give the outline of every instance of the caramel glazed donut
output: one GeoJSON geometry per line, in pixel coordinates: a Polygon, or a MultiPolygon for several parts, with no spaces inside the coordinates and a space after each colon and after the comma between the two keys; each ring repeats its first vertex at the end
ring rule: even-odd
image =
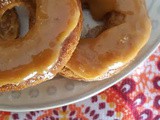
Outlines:
{"type": "MultiPolygon", "coordinates": [[[[14,33],[14,36],[7,38],[7,40],[0,39],[0,57],[1,55],[0,64],[0,91],[6,91],[19,90],[35,85],[52,78],[63,68],[70,58],[78,43],[81,31],[82,21],[80,1],[76,0],[17,0],[0,0],[0,17],[4,16],[8,10],[10,10],[18,6],[25,6],[30,12],[30,29],[28,33],[24,37],[20,38],[16,38],[14,33]]],[[[11,25],[16,28],[12,31],[16,33],[18,30],[17,23],[11,25]]]]}
{"type": "Polygon", "coordinates": [[[89,37],[81,39],[79,44],[70,60],[60,74],[68,78],[76,80],[92,81],[101,80],[108,78],[112,76],[120,71],[130,63],[136,56],[140,50],[146,43],[150,36],[151,30],[151,24],[147,12],[144,0],[82,0],[85,5],[87,4],[93,18],[100,21],[103,20],[105,21],[105,29],[99,34],[93,38],[89,37]]]}

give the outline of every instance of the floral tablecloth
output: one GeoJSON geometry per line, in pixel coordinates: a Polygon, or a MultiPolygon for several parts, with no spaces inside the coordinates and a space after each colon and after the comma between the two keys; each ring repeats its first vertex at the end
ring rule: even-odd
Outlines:
{"type": "Polygon", "coordinates": [[[160,120],[160,46],[156,51],[129,76],[123,80],[119,83],[97,95],[91,98],[81,102],[59,108],[49,110],[32,112],[19,113],[5,112],[0,112],[0,120],[6,120],[10,119],[17,120],[36,120],[34,119],[41,120],[160,120]]]}

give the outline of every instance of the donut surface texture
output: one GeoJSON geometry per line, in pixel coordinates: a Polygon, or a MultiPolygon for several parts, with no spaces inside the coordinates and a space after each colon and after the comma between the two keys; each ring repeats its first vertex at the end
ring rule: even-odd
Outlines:
{"type": "Polygon", "coordinates": [[[100,34],[93,38],[82,38],[70,60],[60,74],[65,77],[77,80],[91,81],[100,80],[110,77],[120,71],[130,63],[136,56],[141,49],[146,43],[150,37],[151,29],[151,23],[147,13],[146,7],[143,0],[83,0],[82,2],[88,5],[88,7],[94,20],[106,20],[107,27],[103,30],[100,34]],[[109,15],[109,20],[108,18],[109,15]]]}
{"type": "Polygon", "coordinates": [[[30,0],[32,1],[26,0],[0,0],[0,16],[2,17],[6,11],[13,8],[17,6],[26,6],[30,10],[31,24],[29,32],[22,38],[12,39],[5,41],[0,41],[0,53],[1,57],[0,62],[0,91],[5,91],[20,90],[40,83],[53,78],[59,71],[63,68],[70,58],[78,43],[80,35],[82,22],[81,9],[79,1],[75,0],[30,0]]]}

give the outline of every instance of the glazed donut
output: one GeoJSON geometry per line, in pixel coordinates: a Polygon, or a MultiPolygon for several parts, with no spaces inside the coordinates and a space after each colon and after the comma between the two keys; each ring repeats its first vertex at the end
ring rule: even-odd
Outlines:
{"type": "Polygon", "coordinates": [[[103,30],[99,35],[94,38],[85,38],[81,39],[79,44],[70,60],[60,74],[65,77],[70,78],[76,80],[93,81],[98,80],[102,80],[108,78],[122,70],[125,67],[132,61],[133,61],[136,56],[140,50],[146,43],[150,37],[151,29],[151,25],[144,2],[144,0],[83,0],[88,6],[92,16],[96,20],[101,20],[106,18],[107,13],[109,13],[111,18],[108,20],[115,20],[112,22],[105,22],[112,24],[107,27],[108,29],[103,30]],[[120,22],[115,22],[119,18],[115,18],[120,15],[121,17],[120,22]]]}
{"type": "Polygon", "coordinates": [[[80,2],[77,0],[32,0],[32,2],[28,0],[0,0],[0,16],[2,16],[8,9],[12,9],[16,6],[20,6],[31,5],[35,4],[35,8],[34,6],[35,13],[29,12],[35,17],[34,23],[27,34],[22,38],[12,39],[5,41],[0,41],[0,57],[1,55],[0,64],[0,91],[4,91],[19,90],[35,85],[47,80],[51,79],[63,68],[70,58],[78,43],[80,35],[81,29],[82,20],[80,2]]]}

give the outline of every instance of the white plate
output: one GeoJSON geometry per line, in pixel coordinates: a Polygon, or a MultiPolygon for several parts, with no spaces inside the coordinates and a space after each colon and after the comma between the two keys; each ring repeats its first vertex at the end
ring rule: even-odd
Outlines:
{"type": "Polygon", "coordinates": [[[152,53],[157,47],[160,43],[160,1],[158,0],[146,0],[147,6],[152,23],[153,26],[152,33],[151,37],[149,41],[146,45],[140,52],[134,61],[126,68],[118,74],[111,78],[107,79],[103,81],[97,82],[88,83],[69,80],[64,78],[58,77],[53,80],[46,82],[42,84],[22,91],[16,92],[0,93],[0,110],[11,111],[20,111],[18,112],[36,110],[48,109],[62,106],[77,102],[88,98],[104,90],[120,81],[120,80],[126,76],[133,70],[152,53]]]}

